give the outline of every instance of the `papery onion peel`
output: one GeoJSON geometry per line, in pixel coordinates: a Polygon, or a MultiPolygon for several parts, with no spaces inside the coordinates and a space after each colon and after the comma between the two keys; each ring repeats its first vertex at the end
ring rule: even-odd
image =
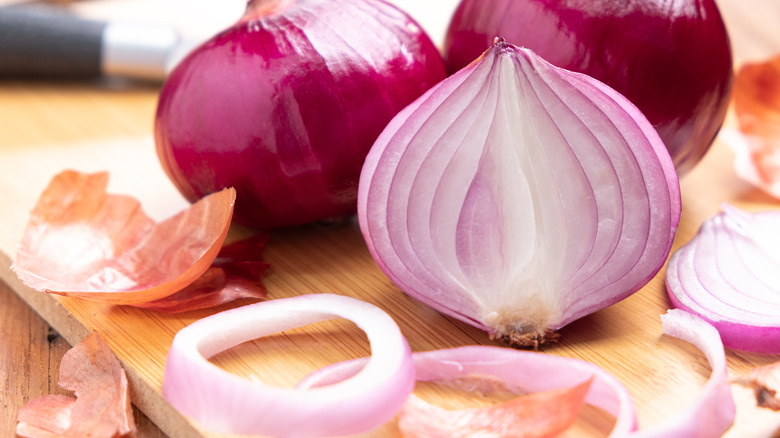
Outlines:
{"type": "Polygon", "coordinates": [[[178,332],[168,353],[162,390],[164,397],[177,409],[215,432],[295,437],[337,436],[365,432],[389,420],[401,407],[414,386],[414,370],[409,347],[394,321],[378,307],[349,297],[329,294],[311,294],[252,304],[218,313],[195,322],[178,332]],[[248,381],[209,362],[207,358],[245,341],[333,318],[344,318],[353,322],[366,333],[373,353],[363,369],[349,379],[326,387],[307,389],[269,386],[259,381],[248,381]]]}
{"type": "Polygon", "coordinates": [[[754,368],[746,376],[733,379],[737,383],[751,388],[754,390],[757,405],[775,411],[780,411],[780,361],[767,365],[754,368]]]}
{"type": "Polygon", "coordinates": [[[763,62],[755,62],[742,65],[735,78],[733,95],[734,109],[738,124],[736,128],[725,128],[720,137],[729,144],[736,154],[734,166],[738,175],[776,198],[780,198],[780,54],[763,62]]]}
{"type": "Polygon", "coordinates": [[[536,392],[518,397],[507,402],[495,404],[488,407],[457,410],[448,410],[425,402],[413,394],[406,403],[400,415],[399,428],[404,438],[471,438],[477,436],[484,438],[540,438],[557,436],[567,430],[577,419],[592,380],[587,380],[570,388],[563,388],[536,392]]]}
{"type": "Polygon", "coordinates": [[[116,438],[135,435],[136,428],[133,418],[126,375],[115,356],[100,335],[93,332],[77,345],[66,352],[62,359],[59,371],[59,386],[75,393],[75,398],[63,395],[47,395],[29,402],[19,410],[16,434],[21,437],[30,438],[81,438],[85,437],[100,438],[116,438]]]}
{"type": "Polygon", "coordinates": [[[42,194],[32,212],[19,247],[13,269],[24,284],[36,290],[114,304],[133,304],[156,300],[170,295],[190,284],[206,271],[219,252],[229,230],[235,198],[235,189],[226,189],[203,198],[185,210],[162,222],[155,222],[143,212],[138,201],[130,196],[107,194],[108,172],[86,174],[69,170],[56,175],[42,194]]]}
{"type": "Polygon", "coordinates": [[[270,267],[269,263],[262,261],[260,255],[270,235],[262,233],[245,239],[227,244],[221,249],[217,257],[208,269],[192,283],[173,294],[158,300],[142,303],[134,304],[134,306],[166,313],[179,313],[197,309],[212,308],[218,305],[240,299],[266,299],[267,291],[261,280],[262,274],[270,267]]]}

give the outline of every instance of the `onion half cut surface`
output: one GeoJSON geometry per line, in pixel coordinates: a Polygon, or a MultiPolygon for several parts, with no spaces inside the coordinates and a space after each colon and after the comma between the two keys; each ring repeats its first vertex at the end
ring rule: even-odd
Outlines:
{"type": "Polygon", "coordinates": [[[394,416],[412,391],[414,384],[414,369],[408,345],[394,321],[384,311],[373,305],[353,298],[329,294],[311,294],[258,303],[222,312],[195,322],[181,330],[175,337],[167,359],[163,384],[163,396],[179,411],[195,419],[205,427],[216,432],[284,437],[314,437],[339,436],[363,432],[379,426],[394,416]],[[326,387],[307,389],[270,386],[258,381],[248,381],[209,362],[207,358],[243,342],[286,330],[335,318],[344,318],[353,322],[366,333],[373,353],[363,368],[349,379],[326,387]]]}
{"type": "Polygon", "coordinates": [[[589,77],[555,67],[528,50],[498,40],[482,57],[429,91],[394,118],[371,149],[361,175],[357,215],[371,254],[385,274],[403,291],[438,310],[484,330],[515,345],[536,347],[554,337],[553,332],[574,320],[626,298],[649,281],[665,262],[675,234],[681,211],[678,177],[661,139],[639,110],[615,91],[589,77]]]}

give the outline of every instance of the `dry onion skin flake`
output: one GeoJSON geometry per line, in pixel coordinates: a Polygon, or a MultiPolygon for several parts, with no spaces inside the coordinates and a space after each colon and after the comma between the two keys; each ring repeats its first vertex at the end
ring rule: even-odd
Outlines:
{"type": "Polygon", "coordinates": [[[300,438],[340,436],[364,432],[379,426],[390,419],[401,407],[414,387],[414,369],[408,344],[392,318],[376,306],[350,297],[330,294],[311,294],[256,303],[218,313],[197,321],[177,333],[168,354],[162,388],[163,396],[178,410],[214,432],[300,438]],[[208,358],[243,342],[306,325],[336,318],[344,318],[353,322],[366,333],[372,352],[371,358],[360,371],[347,380],[325,387],[308,389],[271,386],[255,380],[249,381],[229,372],[210,362],[208,358]]]}
{"type": "Polygon", "coordinates": [[[704,222],[695,236],[671,255],[666,270],[666,282],[668,294],[673,306],[695,313],[713,325],[719,332],[725,346],[734,349],[766,353],[780,353],[780,211],[747,212],[724,202],[721,212],[704,222]]]}
{"type": "Polygon", "coordinates": [[[442,82],[397,115],[374,144],[364,165],[359,186],[358,217],[365,240],[380,268],[401,290],[436,309],[516,345],[536,347],[556,337],[556,331],[572,321],[624,299],[642,287],[660,270],[671,248],[681,211],[678,179],[671,158],[655,130],[637,108],[617,92],[587,76],[557,68],[531,52],[499,39],[476,61],[442,82]]]}
{"type": "MultiPolygon", "coordinates": [[[[399,428],[404,438],[470,438],[476,436],[483,438],[540,438],[557,436],[571,427],[576,421],[581,409],[591,381],[587,380],[573,387],[542,391],[523,395],[507,402],[494,404],[487,407],[456,410],[449,410],[427,403],[412,395],[406,403],[399,419],[399,428]]],[[[466,379],[468,385],[471,379],[466,379]]]]}
{"type": "Polygon", "coordinates": [[[144,213],[138,201],[130,196],[106,193],[109,176],[107,172],[89,174],[67,170],[56,175],[41,195],[32,212],[19,247],[13,269],[24,284],[35,290],[113,304],[134,304],[157,300],[173,294],[193,282],[207,270],[219,252],[229,230],[235,199],[235,189],[229,188],[209,195],[177,214],[161,222],[155,222],[144,213]]]}
{"type": "Polygon", "coordinates": [[[756,399],[757,406],[780,412],[780,361],[771,364],[754,368],[745,376],[734,379],[736,383],[753,389],[756,399]]]}
{"type": "Polygon", "coordinates": [[[56,394],[51,394],[32,400],[19,410],[16,431],[17,436],[27,438],[81,438],[85,437],[100,438],[117,438],[135,435],[136,427],[133,418],[127,378],[123,368],[101,336],[93,332],[77,345],[66,352],[60,364],[58,385],[62,388],[74,392],[75,397],[56,394]]]}
{"type": "Polygon", "coordinates": [[[772,58],[759,62],[748,63],[741,66],[735,78],[733,94],[733,106],[738,124],[737,128],[726,128],[722,136],[735,152],[734,169],[740,177],[774,197],[780,199],[780,53],[772,58]]]}

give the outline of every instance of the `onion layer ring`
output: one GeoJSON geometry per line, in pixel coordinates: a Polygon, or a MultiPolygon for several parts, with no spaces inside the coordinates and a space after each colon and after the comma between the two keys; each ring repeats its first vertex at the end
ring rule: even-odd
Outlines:
{"type": "Polygon", "coordinates": [[[384,311],[373,305],[353,298],[329,294],[312,294],[257,303],[219,313],[195,322],[181,330],[174,339],[167,360],[162,390],[165,398],[179,411],[195,419],[208,429],[222,433],[253,434],[283,437],[316,437],[345,435],[363,432],[379,426],[394,416],[413,390],[415,378],[411,352],[397,325],[384,311]],[[350,378],[333,385],[309,389],[276,387],[244,379],[209,362],[207,358],[243,342],[286,330],[336,318],[344,318],[353,322],[366,333],[373,353],[364,368],[350,378]]]}

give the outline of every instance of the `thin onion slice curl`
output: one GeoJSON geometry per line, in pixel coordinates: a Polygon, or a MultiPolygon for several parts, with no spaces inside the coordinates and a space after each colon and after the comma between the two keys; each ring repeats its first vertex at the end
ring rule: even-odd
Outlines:
{"type": "MultiPolygon", "coordinates": [[[[572,387],[592,378],[584,403],[599,407],[616,418],[615,424],[609,434],[609,438],[672,438],[694,436],[702,438],[718,438],[734,423],[736,410],[730,389],[725,353],[717,330],[701,318],[679,309],[673,309],[662,315],[663,333],[693,344],[705,354],[712,368],[711,376],[696,398],[676,416],[654,427],[638,430],[634,405],[629,392],[614,376],[590,362],[535,352],[490,346],[470,346],[413,353],[417,381],[443,382],[468,380],[473,381],[485,380],[490,385],[501,384],[502,389],[523,392],[535,392],[572,387]]],[[[300,382],[298,387],[307,388],[334,384],[356,373],[366,363],[365,358],[340,362],[315,371],[300,382]]],[[[418,398],[405,405],[401,415],[418,415],[409,411],[426,403],[418,398]]]]}
{"type": "Polygon", "coordinates": [[[162,391],[164,396],[176,409],[200,422],[203,426],[215,432],[290,437],[313,437],[340,436],[364,432],[380,425],[395,415],[411,392],[414,384],[414,370],[408,345],[394,321],[378,307],[349,297],[329,294],[311,294],[253,304],[218,313],[195,322],[177,333],[167,357],[162,391]],[[256,381],[248,381],[217,366],[206,359],[240,343],[286,330],[334,318],[344,318],[352,321],[366,333],[372,349],[372,356],[364,368],[349,379],[327,387],[308,389],[275,387],[256,381]]]}
{"type": "Polygon", "coordinates": [[[62,388],[74,392],[75,397],[53,394],[48,395],[32,400],[19,410],[16,431],[18,437],[33,438],[51,438],[55,437],[72,438],[88,437],[101,438],[117,438],[134,435],[137,429],[133,417],[127,378],[123,368],[111,350],[99,334],[92,332],[83,340],[65,353],[60,364],[58,385],[62,388]]]}

